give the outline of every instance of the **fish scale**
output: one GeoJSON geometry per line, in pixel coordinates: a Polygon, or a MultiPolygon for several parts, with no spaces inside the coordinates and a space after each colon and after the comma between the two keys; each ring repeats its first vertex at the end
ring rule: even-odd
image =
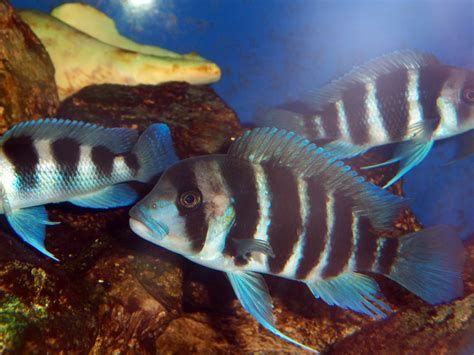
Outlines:
{"type": "Polygon", "coordinates": [[[259,112],[255,118],[255,125],[282,128],[294,131],[323,146],[340,159],[349,159],[364,153],[371,148],[395,143],[399,145],[392,159],[365,168],[373,168],[400,161],[400,170],[384,187],[388,187],[421,162],[429,152],[434,141],[460,135],[458,146],[454,159],[462,158],[474,153],[474,148],[469,142],[474,140],[474,72],[464,69],[442,64],[432,55],[420,52],[406,50],[382,56],[352,70],[342,77],[303,97],[297,101],[283,104],[275,108],[259,112]]]}
{"type": "Polygon", "coordinates": [[[0,187],[2,194],[0,201],[0,210],[6,217],[14,231],[24,240],[46,255],[57,260],[44,246],[45,225],[56,224],[48,220],[44,204],[67,201],[82,207],[103,208],[111,208],[129,205],[137,200],[139,196],[126,182],[131,181],[146,182],[177,160],[167,126],[160,124],[150,126],[139,139],[135,130],[119,128],[105,128],[84,122],[53,119],[46,119],[21,123],[8,130],[0,139],[0,187]]]}
{"type": "Polygon", "coordinates": [[[359,272],[375,272],[390,278],[431,304],[450,301],[462,294],[463,247],[453,228],[437,226],[397,238],[384,237],[383,232],[391,229],[395,219],[406,204],[405,200],[367,182],[331,154],[292,132],[268,128],[258,128],[246,133],[232,144],[227,155],[212,155],[182,160],[165,171],[152,191],[130,210],[130,226],[135,233],[153,243],[180,254],[198,264],[225,272],[241,304],[267,329],[286,340],[307,350],[314,350],[280,332],[276,327],[272,314],[271,298],[261,273],[273,275],[304,282],[315,296],[330,304],[374,317],[385,317],[392,309],[380,298],[378,284],[370,277],[359,272]]]}

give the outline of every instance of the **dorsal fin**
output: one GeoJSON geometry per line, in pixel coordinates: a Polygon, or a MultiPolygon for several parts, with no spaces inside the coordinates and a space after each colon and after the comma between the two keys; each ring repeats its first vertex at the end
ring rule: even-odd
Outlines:
{"type": "Polygon", "coordinates": [[[330,153],[294,133],[274,128],[257,128],[247,132],[233,143],[230,148],[228,154],[232,156],[258,164],[268,163],[277,166],[290,167],[298,177],[316,179],[322,182],[330,190],[345,194],[355,202],[356,209],[360,214],[368,217],[376,229],[389,229],[400,210],[406,203],[403,198],[393,195],[387,191],[366,181],[349,167],[337,159],[330,153]]]}
{"type": "Polygon", "coordinates": [[[39,120],[22,122],[14,126],[3,135],[0,139],[0,144],[3,144],[7,139],[25,135],[30,137],[35,140],[54,140],[67,137],[77,140],[81,145],[92,146],[100,144],[105,146],[116,154],[124,153],[130,151],[138,138],[138,134],[136,130],[125,128],[107,128],[89,123],[85,122],[59,119],[41,119],[39,120]]]}
{"type": "Polygon", "coordinates": [[[342,92],[352,84],[357,83],[364,83],[373,80],[382,75],[387,74],[399,69],[414,69],[431,65],[435,65],[440,64],[434,55],[417,51],[409,50],[404,50],[380,56],[360,66],[355,67],[351,71],[321,88],[311,92],[302,100],[311,106],[314,110],[321,110],[326,104],[338,101],[342,97],[342,92]]]}

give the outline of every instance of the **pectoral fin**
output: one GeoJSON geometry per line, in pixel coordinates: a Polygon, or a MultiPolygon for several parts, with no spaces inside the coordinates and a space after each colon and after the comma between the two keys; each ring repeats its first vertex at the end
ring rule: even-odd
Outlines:
{"type": "Polygon", "coordinates": [[[393,184],[414,167],[420,163],[427,155],[431,149],[434,143],[434,140],[424,141],[420,141],[417,140],[405,142],[400,144],[396,150],[393,158],[385,162],[365,167],[362,169],[370,169],[387,165],[396,162],[400,162],[399,170],[397,173],[383,188],[387,188],[393,184]]]}
{"type": "Polygon", "coordinates": [[[106,209],[127,206],[133,204],[138,200],[139,196],[137,192],[127,184],[123,183],[124,184],[113,185],[96,192],[75,197],[67,201],[81,207],[102,209],[106,209]]]}
{"type": "Polygon", "coordinates": [[[268,241],[257,239],[235,239],[233,241],[236,246],[237,255],[243,258],[247,258],[250,253],[256,252],[268,255],[268,256],[273,257],[275,256],[272,248],[268,241]]]}
{"type": "Polygon", "coordinates": [[[47,251],[44,245],[45,233],[45,225],[52,225],[58,223],[49,221],[46,210],[44,206],[37,206],[24,209],[14,210],[7,214],[6,217],[11,226],[14,230],[23,240],[31,245],[41,252],[54,260],[59,261],[53,254],[47,251]]]}
{"type": "Polygon", "coordinates": [[[336,305],[344,309],[348,309],[374,317],[386,317],[384,312],[391,311],[390,307],[376,298],[379,288],[376,282],[368,276],[357,273],[347,273],[340,276],[330,279],[318,281],[307,285],[316,298],[321,298],[330,305],[336,305]]]}
{"type": "Polygon", "coordinates": [[[236,295],[244,308],[262,325],[276,335],[294,344],[312,352],[316,352],[315,350],[304,345],[290,338],[279,331],[276,327],[272,312],[273,307],[271,297],[263,277],[259,274],[252,272],[237,271],[235,272],[226,272],[236,295]]]}

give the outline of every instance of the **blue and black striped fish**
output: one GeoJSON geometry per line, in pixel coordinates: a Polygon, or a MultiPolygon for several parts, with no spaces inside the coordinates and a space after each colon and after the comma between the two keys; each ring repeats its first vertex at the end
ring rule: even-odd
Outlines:
{"type": "Polygon", "coordinates": [[[226,273],[242,306],[270,331],[295,344],[312,350],[278,331],[273,320],[271,299],[261,273],[271,274],[306,283],[316,298],[320,298],[330,304],[373,316],[383,316],[391,310],[378,296],[378,287],[374,279],[362,273],[373,272],[387,276],[428,302],[434,304],[449,301],[461,295],[463,288],[461,274],[463,262],[463,248],[460,240],[453,237],[451,228],[444,226],[430,228],[398,238],[380,237],[375,232],[389,229],[406,201],[366,181],[327,152],[299,136],[284,130],[258,128],[245,134],[233,143],[228,154],[192,158],[179,162],[164,172],[154,189],[130,210],[130,225],[133,231],[144,239],[180,254],[197,263],[226,273]]]}
{"type": "Polygon", "coordinates": [[[474,154],[474,72],[442,64],[432,55],[411,51],[403,51],[380,57],[362,66],[357,67],[339,79],[297,101],[264,111],[256,115],[255,121],[258,126],[271,126],[295,131],[331,151],[341,159],[354,157],[374,147],[394,143],[400,143],[392,159],[380,164],[372,165],[368,169],[400,161],[399,173],[389,181],[385,187],[390,186],[425,158],[435,141],[458,135],[458,149],[455,160],[474,154]]]}
{"type": "Polygon", "coordinates": [[[67,201],[79,206],[95,208],[110,208],[129,205],[137,201],[140,196],[125,182],[130,181],[147,182],[177,160],[168,127],[163,124],[152,124],[139,138],[135,130],[123,128],[106,128],[83,122],[53,119],[47,119],[20,123],[14,126],[0,138],[0,189],[1,193],[0,212],[4,214],[11,226],[22,239],[46,255],[57,260],[44,246],[45,226],[56,223],[49,221],[44,204],[67,201]]]}

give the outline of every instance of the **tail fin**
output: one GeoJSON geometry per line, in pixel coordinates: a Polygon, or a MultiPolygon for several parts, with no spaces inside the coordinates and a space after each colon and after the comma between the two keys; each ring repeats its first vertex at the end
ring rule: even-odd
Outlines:
{"type": "Polygon", "coordinates": [[[435,304],[450,301],[462,295],[463,291],[462,271],[465,257],[462,243],[456,234],[454,228],[447,226],[436,226],[418,232],[407,235],[401,238],[398,257],[387,276],[403,286],[430,304],[435,304]]]}
{"type": "Polygon", "coordinates": [[[295,112],[289,109],[281,108],[272,108],[268,109],[259,109],[255,114],[253,118],[255,124],[259,127],[272,127],[289,130],[302,135],[306,135],[307,134],[305,126],[305,119],[303,115],[297,112],[295,112]]]}
{"type": "Polygon", "coordinates": [[[138,141],[132,150],[132,152],[137,158],[139,165],[137,180],[143,182],[148,182],[154,177],[179,160],[175,152],[169,128],[166,124],[153,124],[146,129],[139,138],[138,141]]]}

